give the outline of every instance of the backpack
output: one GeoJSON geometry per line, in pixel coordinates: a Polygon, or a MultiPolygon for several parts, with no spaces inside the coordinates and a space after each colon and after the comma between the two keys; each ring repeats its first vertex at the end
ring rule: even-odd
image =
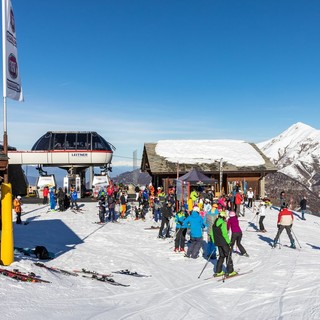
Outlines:
{"type": "Polygon", "coordinates": [[[37,257],[37,258],[41,260],[45,260],[50,259],[48,250],[43,246],[36,246],[36,249],[35,247],[34,253],[37,257]]]}

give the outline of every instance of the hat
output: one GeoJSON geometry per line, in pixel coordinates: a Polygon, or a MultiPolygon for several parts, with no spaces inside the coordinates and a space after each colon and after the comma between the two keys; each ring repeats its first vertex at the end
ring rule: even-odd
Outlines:
{"type": "Polygon", "coordinates": [[[21,198],[20,194],[19,196],[18,194],[17,199],[20,200],[21,198]]]}
{"type": "Polygon", "coordinates": [[[250,187],[249,190],[252,190],[252,187],[250,187]]]}
{"type": "Polygon", "coordinates": [[[218,207],[218,206],[215,202],[212,206],[216,208],[218,207]]]}
{"type": "Polygon", "coordinates": [[[197,212],[201,212],[200,211],[199,207],[195,206],[193,207],[193,211],[197,212]]]}
{"type": "Polygon", "coordinates": [[[206,198],[205,201],[205,202],[209,202],[210,203],[211,202],[210,199],[206,198]]]}
{"type": "Polygon", "coordinates": [[[227,216],[225,211],[221,211],[219,214],[220,217],[226,218],[227,216]]]}
{"type": "Polygon", "coordinates": [[[237,215],[236,214],[234,211],[229,211],[229,217],[233,217],[237,215]]]}

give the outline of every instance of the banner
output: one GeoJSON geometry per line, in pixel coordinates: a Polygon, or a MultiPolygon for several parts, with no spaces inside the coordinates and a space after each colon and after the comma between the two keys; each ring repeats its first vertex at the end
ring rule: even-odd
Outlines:
{"type": "Polygon", "coordinates": [[[13,10],[12,5],[10,0],[2,0],[2,33],[3,37],[2,41],[3,47],[3,96],[19,101],[23,101],[23,96],[18,61],[17,49],[16,32],[15,22],[13,10]]]}

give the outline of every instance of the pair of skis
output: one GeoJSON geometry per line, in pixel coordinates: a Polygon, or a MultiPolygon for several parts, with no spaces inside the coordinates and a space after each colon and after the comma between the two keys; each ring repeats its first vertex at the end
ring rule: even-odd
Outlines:
{"type": "Polygon", "coordinates": [[[248,274],[253,272],[253,270],[248,270],[250,271],[242,272],[238,272],[235,274],[231,276],[225,274],[220,276],[214,276],[214,275],[208,278],[204,279],[204,280],[217,279],[217,281],[222,281],[224,282],[225,280],[240,276],[248,274]]]}
{"type": "Polygon", "coordinates": [[[9,277],[18,281],[26,282],[41,283],[52,283],[49,281],[45,280],[38,277],[33,273],[23,273],[16,269],[12,271],[13,270],[4,269],[0,268],[0,273],[1,275],[9,277]]]}

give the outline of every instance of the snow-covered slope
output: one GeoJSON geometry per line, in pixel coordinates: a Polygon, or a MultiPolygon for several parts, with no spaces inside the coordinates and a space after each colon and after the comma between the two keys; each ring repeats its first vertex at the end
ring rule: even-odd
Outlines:
{"type": "Polygon", "coordinates": [[[316,173],[320,171],[320,131],[300,122],[293,125],[276,137],[267,141],[256,144],[278,167],[279,171],[300,182],[310,189],[312,189],[312,178],[316,173]]]}
{"type": "Polygon", "coordinates": [[[144,230],[153,223],[149,214],[145,223],[140,220],[136,221],[130,217],[117,223],[108,223],[104,225],[93,224],[98,220],[96,202],[83,204],[84,213],[64,212],[47,212],[47,207],[36,204],[24,204],[23,221],[31,221],[28,225],[14,225],[14,238],[16,246],[27,247],[42,245],[57,253],[57,258],[44,263],[50,266],[63,268],[70,271],[83,268],[108,273],[121,269],[128,269],[152,276],[145,278],[137,278],[124,275],[114,274],[114,280],[131,285],[127,287],[116,287],[106,283],[81,277],[75,277],[48,271],[33,264],[37,260],[31,256],[15,255],[15,262],[6,269],[16,269],[27,272],[31,271],[52,282],[50,284],[24,283],[0,275],[0,310],[2,319],[19,320],[106,320],[164,320],[195,320],[219,319],[224,320],[265,320],[320,319],[320,286],[319,260],[320,246],[319,233],[320,221],[318,217],[307,215],[307,221],[302,221],[296,215],[293,230],[298,239],[297,250],[288,248],[289,240],[284,231],[281,237],[282,249],[271,249],[270,245],[277,232],[277,211],[267,209],[264,223],[268,233],[258,233],[254,231],[257,224],[255,211],[246,210],[246,216],[239,221],[243,231],[242,243],[249,254],[249,258],[233,254],[234,267],[242,272],[253,270],[252,273],[221,282],[216,279],[204,280],[212,275],[216,261],[209,262],[199,279],[199,276],[207,261],[201,255],[197,260],[185,258],[182,254],[173,252],[174,242],[170,239],[163,240],[157,238],[158,230],[144,230]]]}

